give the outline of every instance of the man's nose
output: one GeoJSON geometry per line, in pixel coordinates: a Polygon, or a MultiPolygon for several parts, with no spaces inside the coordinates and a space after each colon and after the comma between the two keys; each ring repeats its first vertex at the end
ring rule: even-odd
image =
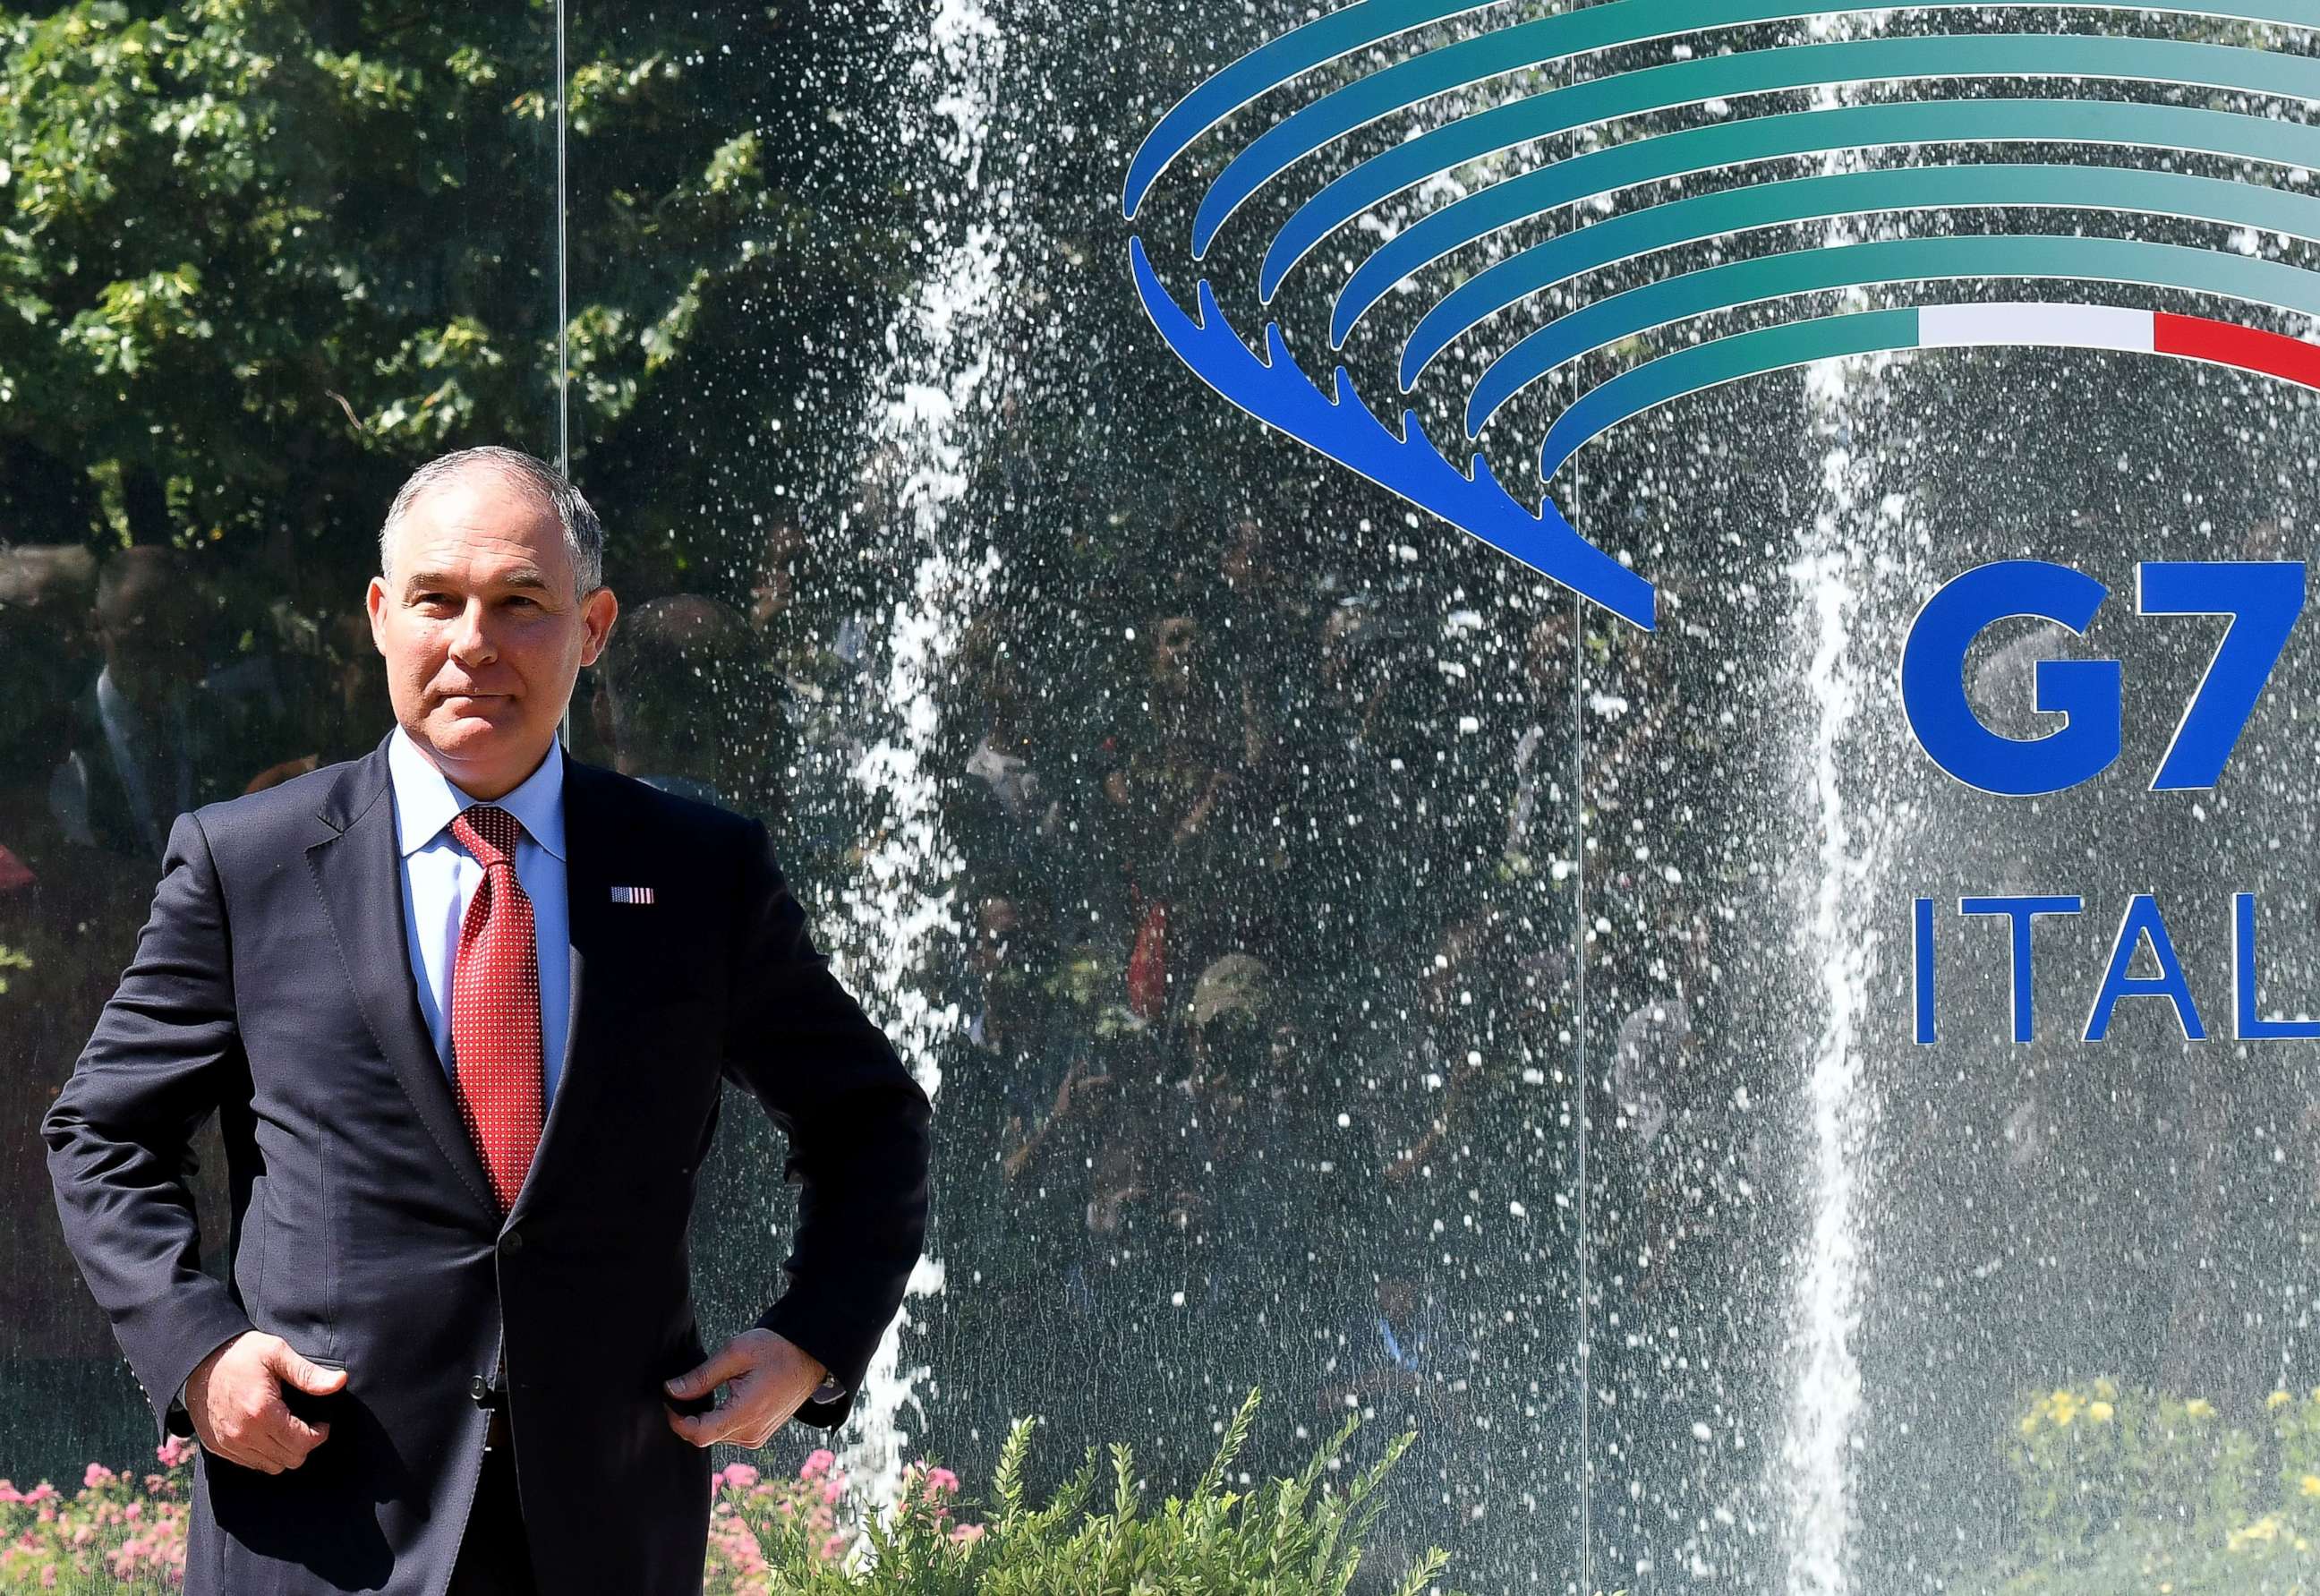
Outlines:
{"type": "Polygon", "coordinates": [[[481,600],[476,598],[465,606],[452,631],[449,652],[462,663],[487,661],[496,657],[496,645],[487,623],[487,612],[481,600]]]}

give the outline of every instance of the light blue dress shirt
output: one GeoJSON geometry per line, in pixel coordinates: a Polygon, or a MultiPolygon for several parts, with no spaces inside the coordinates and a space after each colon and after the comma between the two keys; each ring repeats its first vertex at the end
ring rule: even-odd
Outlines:
{"type": "MultiPolygon", "coordinates": [[[[450,1013],[451,984],[463,917],[485,873],[447,829],[458,813],[477,801],[454,786],[399,726],[391,735],[388,755],[402,864],[401,876],[408,949],[421,1011],[448,1077],[456,1084],[450,1013]]],[[[513,815],[524,829],[514,858],[517,877],[533,908],[540,993],[544,1075],[543,1115],[551,1104],[565,1065],[570,1021],[571,975],[562,750],[553,746],[534,774],[495,803],[513,815]]]]}

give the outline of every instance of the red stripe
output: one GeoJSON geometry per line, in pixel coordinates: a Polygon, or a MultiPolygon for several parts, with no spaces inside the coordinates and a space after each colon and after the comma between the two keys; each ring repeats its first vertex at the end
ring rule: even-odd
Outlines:
{"type": "Polygon", "coordinates": [[[2154,313],[2154,352],[2194,358],[2265,374],[2310,387],[2320,388],[2320,347],[2280,334],[2204,318],[2160,312],[2154,313]]]}

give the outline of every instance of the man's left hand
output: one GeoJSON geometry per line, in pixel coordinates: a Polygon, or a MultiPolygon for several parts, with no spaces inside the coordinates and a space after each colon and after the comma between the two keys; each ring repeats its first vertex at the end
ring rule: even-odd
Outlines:
{"type": "Polygon", "coordinates": [[[721,1440],[750,1447],[762,1446],[813,1392],[828,1372],[822,1364],[776,1332],[756,1327],[734,1338],[703,1364],[665,1383],[667,1395],[692,1400],[731,1383],[724,1402],[711,1411],[689,1416],[666,1408],[670,1428],[699,1447],[721,1440]]]}

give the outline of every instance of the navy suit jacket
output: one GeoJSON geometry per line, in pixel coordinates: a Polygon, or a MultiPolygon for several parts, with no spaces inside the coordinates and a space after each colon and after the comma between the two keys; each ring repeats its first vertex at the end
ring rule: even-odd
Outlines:
{"type": "Polygon", "coordinates": [[[385,743],[369,756],[179,817],[137,952],[42,1128],[65,1236],[167,1433],[191,1430],[175,1396],[202,1357],[253,1326],[349,1376],[339,1394],[309,1401],[331,1431],[298,1468],[273,1474],[198,1455],[186,1589],[198,1596],[341,1591],[440,1592],[449,1579],[478,1474],[486,1413],[469,1391],[504,1360],[509,1419],[533,1563],[544,1591],[657,1593],[701,1589],[710,1499],[710,1455],[668,1428],[664,1392],[660,1382],[706,1357],[691,1301],[687,1228],[726,1078],[748,1089],[789,1138],[785,1178],[802,1188],[784,1290],[758,1320],[816,1356],[847,1389],[796,1416],[822,1428],[841,1424],[922,1247],[928,1197],[930,1104],[887,1039],[829,971],[758,823],[568,759],[565,790],[573,996],[568,1056],[525,1185],[503,1219],[421,1018],[406,950],[385,743]],[[209,1113],[220,1114],[231,1197],[231,1278],[201,1273],[186,1148],[209,1113]],[[613,885],[651,887],[651,903],[613,902],[613,885]]]}

